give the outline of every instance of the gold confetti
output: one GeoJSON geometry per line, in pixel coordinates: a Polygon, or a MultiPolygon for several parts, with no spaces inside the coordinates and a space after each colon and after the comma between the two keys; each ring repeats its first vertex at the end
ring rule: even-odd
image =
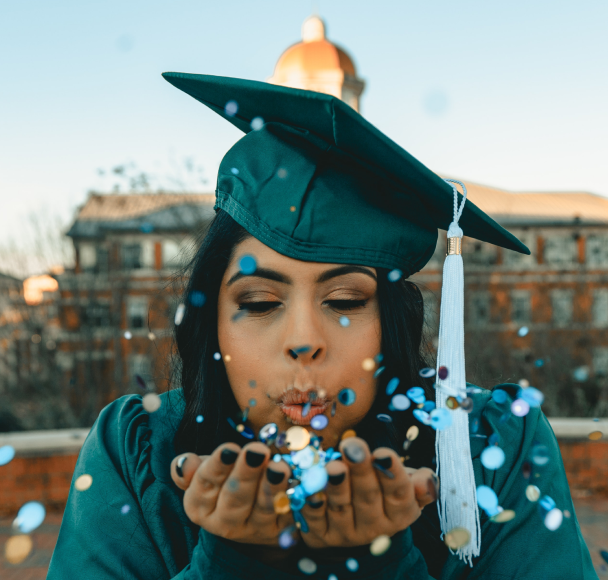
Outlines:
{"type": "Polygon", "coordinates": [[[309,444],[310,440],[310,433],[304,428],[300,426],[296,426],[289,428],[286,432],[286,445],[289,449],[293,451],[297,451],[305,448],[309,444]]]}
{"type": "Polygon", "coordinates": [[[529,501],[534,502],[538,501],[540,497],[540,489],[536,486],[532,485],[528,485],[526,488],[525,493],[526,496],[529,501]]]}
{"type": "Polygon", "coordinates": [[[459,403],[455,397],[448,397],[446,401],[446,406],[450,409],[456,409],[459,407],[459,403]]]}
{"type": "Polygon", "coordinates": [[[224,361],[226,362],[230,362],[231,360],[231,356],[227,354],[227,355],[224,356],[224,361]]]}
{"type": "Polygon", "coordinates": [[[464,528],[457,527],[448,532],[445,536],[445,543],[451,550],[456,550],[467,545],[470,541],[470,532],[464,528]]]}
{"type": "Polygon", "coordinates": [[[93,480],[92,476],[88,474],[83,474],[76,479],[74,486],[79,491],[86,491],[91,487],[93,480]]]}
{"type": "Polygon", "coordinates": [[[349,429],[342,434],[341,439],[342,440],[344,440],[348,438],[356,437],[356,433],[355,430],[349,429]]]}
{"type": "Polygon", "coordinates": [[[603,437],[603,433],[600,431],[594,431],[589,434],[588,437],[590,440],[595,441],[599,440],[603,437]]]}
{"type": "Polygon", "coordinates": [[[419,434],[419,430],[418,426],[414,425],[412,425],[408,430],[406,434],[406,437],[408,441],[412,441],[416,439],[417,438],[419,434]]]}
{"type": "Polygon", "coordinates": [[[375,366],[375,361],[371,358],[367,358],[362,361],[362,366],[363,370],[370,371],[374,370],[375,366]]]}
{"type": "Polygon", "coordinates": [[[495,515],[490,518],[491,521],[495,523],[505,523],[510,521],[515,518],[515,511],[508,509],[506,509],[495,515]]]}
{"type": "Polygon", "coordinates": [[[281,491],[275,495],[273,499],[274,509],[275,513],[280,514],[284,514],[289,513],[290,509],[290,504],[289,499],[285,492],[281,491]]]}
{"type": "Polygon", "coordinates": [[[290,209],[291,212],[295,212],[296,211],[296,207],[295,206],[291,206],[290,209]]]}
{"type": "Polygon", "coordinates": [[[240,424],[236,426],[236,431],[240,433],[244,431],[244,425],[240,424]]]}
{"type": "Polygon", "coordinates": [[[370,546],[370,551],[372,555],[377,556],[384,554],[389,548],[391,544],[391,538],[386,535],[381,535],[373,540],[370,546]]]}
{"type": "Polygon", "coordinates": [[[28,535],[17,535],[9,537],[5,545],[5,555],[6,559],[9,563],[14,565],[19,564],[25,560],[33,549],[33,543],[31,537],[28,535]]]}

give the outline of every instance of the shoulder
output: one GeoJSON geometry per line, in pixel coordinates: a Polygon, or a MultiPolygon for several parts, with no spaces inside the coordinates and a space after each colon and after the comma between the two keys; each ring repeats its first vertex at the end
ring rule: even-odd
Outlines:
{"type": "Polygon", "coordinates": [[[125,479],[133,482],[138,479],[141,485],[141,476],[170,481],[169,465],[171,460],[175,455],[173,441],[183,413],[184,405],[181,389],[153,396],[158,398],[155,402],[139,395],[129,395],[121,397],[104,408],[93,426],[81,450],[79,462],[111,462],[116,470],[122,472],[125,479]],[[154,406],[146,404],[160,401],[160,407],[152,413],[154,406]]]}

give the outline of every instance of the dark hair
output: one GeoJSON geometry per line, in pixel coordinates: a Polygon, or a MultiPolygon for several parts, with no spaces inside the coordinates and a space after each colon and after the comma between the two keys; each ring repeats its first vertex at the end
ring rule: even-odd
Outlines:
{"type": "MultiPolygon", "coordinates": [[[[181,451],[187,450],[207,455],[222,442],[230,440],[243,444],[248,441],[229,425],[227,418],[237,419],[240,412],[228,381],[223,362],[214,360],[214,354],[219,351],[217,327],[217,304],[221,281],[236,246],[251,235],[224,211],[219,210],[212,222],[189,268],[189,277],[183,301],[186,307],[181,324],[175,327],[175,336],[180,366],[179,370],[185,403],[185,411],[176,435],[175,446],[181,451]],[[205,303],[200,307],[200,292],[205,295],[205,303]],[[200,424],[195,420],[200,414],[205,418],[200,424]]],[[[388,381],[394,377],[400,378],[399,393],[417,385],[424,388],[428,398],[433,398],[433,387],[417,373],[427,365],[423,353],[426,347],[423,343],[423,300],[421,292],[415,284],[407,280],[389,281],[387,269],[377,268],[378,280],[377,292],[380,310],[382,359],[379,365],[385,367],[379,378],[376,398],[368,414],[356,427],[357,435],[367,440],[372,449],[382,445],[392,447],[399,452],[409,426],[416,423],[420,429],[420,436],[408,452],[411,466],[430,466],[434,445],[434,431],[413,418],[412,409],[405,412],[388,412],[389,397],[385,392],[388,381]],[[384,423],[376,418],[380,412],[393,417],[392,423],[384,423]]]]}

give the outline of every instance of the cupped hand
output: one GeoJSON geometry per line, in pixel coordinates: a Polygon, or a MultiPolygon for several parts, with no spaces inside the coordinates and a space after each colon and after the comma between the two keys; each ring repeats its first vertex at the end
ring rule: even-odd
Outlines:
{"type": "Polygon", "coordinates": [[[308,524],[309,532],[301,534],[303,541],[310,547],[316,548],[344,546],[356,546],[369,544],[377,537],[383,535],[391,536],[408,527],[420,516],[423,507],[437,499],[438,481],[434,472],[426,468],[416,470],[404,467],[398,455],[389,448],[377,448],[372,455],[363,439],[353,437],[342,441],[340,448],[344,461],[331,461],[326,467],[330,479],[325,491],[310,497],[301,512],[308,524]]]}
{"type": "Polygon", "coordinates": [[[260,442],[251,442],[242,449],[234,443],[227,443],[220,446],[209,456],[199,456],[189,453],[174,458],[171,465],[172,479],[180,489],[184,490],[184,509],[191,521],[213,534],[242,543],[270,545],[277,546],[279,532],[294,521],[291,513],[275,514],[273,499],[278,492],[287,489],[290,469],[285,462],[274,463],[268,468],[270,449],[260,442]]]}

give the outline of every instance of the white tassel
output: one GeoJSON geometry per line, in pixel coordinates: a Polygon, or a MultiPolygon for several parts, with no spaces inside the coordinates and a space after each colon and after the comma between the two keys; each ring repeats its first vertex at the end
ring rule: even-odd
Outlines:
{"type": "MultiPolygon", "coordinates": [[[[436,433],[436,453],[437,471],[440,482],[440,492],[438,502],[439,517],[443,536],[455,528],[464,528],[470,532],[470,542],[456,551],[460,558],[472,566],[472,559],[480,554],[481,540],[480,525],[476,494],[476,487],[470,449],[468,413],[460,408],[451,411],[453,425],[436,433]]],[[[436,394],[436,408],[447,408],[446,399],[451,396],[466,398],[464,343],[464,287],[463,264],[460,248],[463,233],[458,224],[466,199],[466,187],[459,181],[445,180],[452,183],[459,183],[463,188],[463,200],[459,209],[456,186],[452,185],[454,193],[454,218],[448,229],[448,238],[461,238],[452,242],[457,253],[448,253],[444,263],[440,317],[437,368],[446,367],[448,371],[447,379],[442,380],[437,377],[436,394]]]]}

